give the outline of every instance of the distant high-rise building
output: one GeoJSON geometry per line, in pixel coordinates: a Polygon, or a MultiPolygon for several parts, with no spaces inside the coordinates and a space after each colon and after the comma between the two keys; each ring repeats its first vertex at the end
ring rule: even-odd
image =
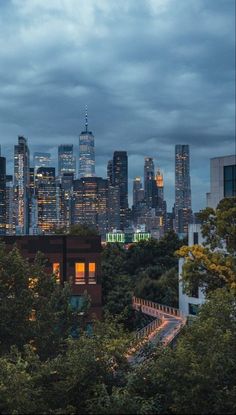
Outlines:
{"type": "Polygon", "coordinates": [[[191,200],[191,195],[190,172],[190,162],[189,145],[176,145],[175,148],[175,232],[183,234],[187,234],[188,230],[188,226],[192,219],[191,200]]]}
{"type": "Polygon", "coordinates": [[[33,167],[29,169],[29,175],[30,179],[29,184],[29,195],[28,199],[29,217],[29,234],[33,234],[37,233],[37,203],[36,192],[35,179],[36,175],[35,174],[36,172],[34,167],[33,167]]]}
{"type": "Polygon", "coordinates": [[[135,177],[135,179],[133,181],[133,207],[135,208],[139,203],[139,202],[143,201],[144,197],[144,190],[142,186],[142,182],[141,177],[135,177]]]}
{"type": "Polygon", "coordinates": [[[102,236],[105,236],[107,229],[107,215],[108,181],[99,177],[84,177],[73,182],[73,190],[72,213],[72,224],[86,224],[95,226],[98,230],[102,236]]]}
{"type": "Polygon", "coordinates": [[[85,131],[82,131],[80,135],[79,142],[79,176],[80,178],[85,177],[91,177],[95,176],[95,152],[94,137],[91,131],[88,131],[88,123],[87,110],[86,112],[85,127],[85,131]]]}
{"type": "Polygon", "coordinates": [[[120,193],[119,186],[115,186],[111,185],[108,184],[108,228],[109,232],[120,229],[120,193]]]}
{"type": "Polygon", "coordinates": [[[123,231],[127,224],[128,202],[128,159],[126,151],[115,151],[113,157],[113,182],[114,186],[118,186],[120,195],[120,229],[123,231]]]}
{"type": "Polygon", "coordinates": [[[73,188],[73,184],[74,174],[72,173],[64,173],[61,179],[61,225],[66,228],[69,229],[70,226],[72,221],[72,204],[73,188]]]}
{"type": "Polygon", "coordinates": [[[75,178],[76,170],[76,161],[75,157],[73,153],[73,145],[71,144],[62,144],[64,145],[59,145],[58,150],[58,176],[61,177],[65,173],[73,174],[75,178]]]}
{"type": "Polygon", "coordinates": [[[210,161],[210,193],[207,193],[207,206],[215,209],[220,201],[221,200],[227,197],[236,197],[236,155],[231,155],[229,156],[225,156],[213,158],[210,161]]]}
{"type": "Polygon", "coordinates": [[[14,195],[13,176],[11,175],[6,175],[6,234],[9,235],[13,235],[15,232],[15,224],[13,219],[14,217],[13,213],[14,209],[14,195]]]}
{"type": "Polygon", "coordinates": [[[0,235],[5,235],[6,233],[6,158],[0,156],[0,235]]]}
{"type": "Polygon", "coordinates": [[[51,155],[50,153],[40,152],[34,152],[33,156],[33,160],[35,172],[36,173],[38,168],[41,167],[50,167],[51,163],[51,155]]]}
{"type": "Polygon", "coordinates": [[[18,136],[18,145],[15,145],[14,150],[14,217],[16,228],[16,234],[28,234],[29,230],[28,200],[29,178],[29,170],[30,156],[29,149],[27,144],[27,140],[22,136],[18,136]]]}
{"type": "Polygon", "coordinates": [[[58,195],[58,191],[55,174],[55,168],[51,167],[42,167],[37,170],[37,173],[35,179],[37,195],[37,210],[38,216],[37,225],[40,233],[45,233],[45,234],[53,232],[58,225],[59,221],[58,195]]]}
{"type": "Polygon", "coordinates": [[[164,182],[163,175],[160,170],[159,168],[158,168],[155,179],[156,183],[156,185],[158,193],[158,201],[159,203],[164,200],[164,182]]]}
{"type": "Polygon", "coordinates": [[[113,185],[114,184],[113,175],[113,160],[109,160],[107,166],[107,175],[108,183],[109,185],[113,185]]]}
{"type": "Polygon", "coordinates": [[[153,196],[154,176],[154,165],[153,158],[149,157],[145,157],[144,166],[144,195],[146,203],[148,207],[152,207],[153,205],[153,199],[152,201],[153,196]]]}

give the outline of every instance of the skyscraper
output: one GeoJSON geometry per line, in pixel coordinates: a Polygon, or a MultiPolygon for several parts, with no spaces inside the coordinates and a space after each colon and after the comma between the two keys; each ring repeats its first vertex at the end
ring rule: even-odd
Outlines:
{"type": "Polygon", "coordinates": [[[4,235],[6,232],[6,161],[5,157],[0,157],[0,235],[4,235]]]}
{"type": "Polygon", "coordinates": [[[113,178],[113,160],[109,160],[107,166],[107,175],[108,183],[109,185],[113,185],[114,184],[113,181],[114,183],[113,178]]]}
{"type": "Polygon", "coordinates": [[[38,223],[37,224],[40,233],[49,233],[54,231],[57,226],[59,221],[58,196],[56,180],[55,173],[55,168],[51,167],[42,167],[38,169],[35,180],[36,184],[37,204],[38,223]]]}
{"type": "Polygon", "coordinates": [[[59,145],[58,150],[58,176],[61,177],[65,173],[72,173],[75,177],[76,171],[76,161],[75,157],[73,153],[73,145],[71,144],[67,144],[63,145],[59,145]]]}
{"type": "Polygon", "coordinates": [[[191,209],[191,195],[190,172],[190,162],[189,145],[176,145],[175,148],[175,232],[183,234],[187,234],[188,230],[188,225],[191,221],[192,212],[191,209]]]}
{"type": "Polygon", "coordinates": [[[13,235],[15,232],[15,224],[13,219],[14,209],[14,195],[13,176],[11,175],[6,175],[6,234],[9,235],[13,235]]]}
{"type": "Polygon", "coordinates": [[[127,225],[128,202],[128,159],[126,151],[115,151],[113,157],[113,180],[114,186],[119,186],[120,200],[120,229],[123,230],[127,225]]]}
{"type": "Polygon", "coordinates": [[[148,207],[152,207],[153,203],[152,198],[153,194],[154,176],[154,165],[153,158],[149,157],[145,157],[144,168],[144,194],[146,203],[148,207]]]}
{"type": "Polygon", "coordinates": [[[80,135],[79,142],[79,176],[80,178],[85,177],[91,177],[95,176],[95,154],[94,137],[91,131],[88,131],[88,122],[87,111],[86,109],[85,127],[85,131],[82,131],[80,135]]]}
{"type": "Polygon", "coordinates": [[[72,219],[72,224],[86,224],[96,226],[101,235],[105,236],[107,229],[107,201],[108,183],[105,179],[98,177],[87,177],[76,180],[74,180],[73,185],[72,219]]]}
{"type": "Polygon", "coordinates": [[[66,228],[69,229],[72,219],[71,214],[72,216],[72,206],[73,186],[74,174],[72,173],[64,173],[61,179],[61,225],[66,228]]]}
{"type": "Polygon", "coordinates": [[[142,201],[144,198],[144,190],[142,187],[142,182],[141,177],[135,177],[135,178],[133,181],[133,206],[136,207],[138,203],[142,201]]]}
{"type": "Polygon", "coordinates": [[[27,143],[27,139],[22,136],[18,136],[18,145],[15,145],[14,150],[14,216],[16,228],[16,233],[21,234],[28,234],[29,230],[29,226],[28,203],[29,175],[29,170],[30,156],[29,149],[27,143]]]}

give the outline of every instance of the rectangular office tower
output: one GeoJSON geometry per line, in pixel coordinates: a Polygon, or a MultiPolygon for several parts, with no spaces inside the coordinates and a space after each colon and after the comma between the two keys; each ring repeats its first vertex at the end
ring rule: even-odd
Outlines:
{"type": "Polygon", "coordinates": [[[85,130],[81,132],[79,139],[79,176],[80,178],[85,177],[91,177],[95,176],[95,152],[94,137],[91,131],[88,130],[88,121],[87,114],[86,112],[85,129],[85,130]]]}
{"type": "Polygon", "coordinates": [[[190,160],[189,145],[176,145],[175,148],[175,231],[180,234],[188,234],[188,224],[191,223],[192,218],[191,201],[191,195],[190,172],[190,160]]]}
{"type": "Polygon", "coordinates": [[[59,145],[58,150],[58,176],[61,177],[66,173],[67,174],[72,174],[75,178],[76,170],[76,161],[75,157],[73,153],[73,147],[72,143],[67,145],[59,145]]]}
{"type": "Polygon", "coordinates": [[[51,167],[42,167],[38,169],[35,179],[36,192],[37,204],[37,225],[39,232],[44,234],[53,233],[58,225],[59,221],[59,210],[60,212],[58,189],[56,181],[55,172],[55,168],[51,167]]]}
{"type": "Polygon", "coordinates": [[[27,143],[27,139],[22,136],[18,136],[18,145],[15,145],[14,150],[14,218],[16,230],[16,234],[29,234],[29,223],[28,204],[29,178],[29,172],[30,154],[29,149],[27,143]]]}
{"type": "Polygon", "coordinates": [[[4,235],[6,232],[6,158],[0,156],[0,235],[4,235]]]}
{"type": "Polygon", "coordinates": [[[145,157],[144,166],[144,191],[145,201],[148,208],[154,207],[153,206],[152,198],[153,194],[153,184],[155,176],[154,171],[154,165],[153,158],[147,157],[145,157]]]}
{"type": "Polygon", "coordinates": [[[113,176],[113,185],[118,186],[119,190],[120,198],[120,230],[124,230],[127,225],[128,203],[128,159],[126,151],[115,151],[113,157],[113,164],[112,168],[113,176]]]}
{"type": "Polygon", "coordinates": [[[91,225],[97,228],[97,229],[102,236],[105,236],[107,229],[107,211],[108,189],[108,184],[107,180],[97,177],[84,177],[73,182],[73,190],[72,213],[72,224],[84,224],[91,225]]]}
{"type": "Polygon", "coordinates": [[[218,157],[210,159],[210,193],[207,193],[207,206],[215,209],[220,201],[225,198],[232,197],[236,197],[236,155],[231,155],[229,156],[218,157]]]}

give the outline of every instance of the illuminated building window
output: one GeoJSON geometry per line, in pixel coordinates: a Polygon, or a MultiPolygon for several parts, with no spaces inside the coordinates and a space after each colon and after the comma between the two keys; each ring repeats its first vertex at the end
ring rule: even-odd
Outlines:
{"type": "Polygon", "coordinates": [[[30,322],[31,321],[35,321],[36,319],[36,310],[34,309],[33,308],[29,317],[30,322]]]}
{"type": "Polygon", "coordinates": [[[85,284],[85,263],[75,263],[75,284],[85,284]]]}
{"type": "Polygon", "coordinates": [[[56,278],[56,282],[59,283],[60,281],[60,263],[53,263],[53,274],[54,274],[56,278]]]}
{"type": "Polygon", "coordinates": [[[96,273],[96,264],[94,263],[89,263],[89,284],[96,284],[95,271],[96,273]]]}

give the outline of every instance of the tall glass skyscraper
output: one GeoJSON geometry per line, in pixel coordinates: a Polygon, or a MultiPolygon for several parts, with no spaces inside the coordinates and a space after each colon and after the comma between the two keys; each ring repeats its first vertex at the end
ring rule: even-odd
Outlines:
{"type": "Polygon", "coordinates": [[[37,172],[36,176],[35,181],[37,196],[37,215],[38,213],[37,225],[40,233],[49,233],[54,231],[58,224],[58,211],[59,213],[58,204],[58,200],[57,187],[55,173],[55,168],[51,167],[40,167],[37,172]]]}
{"type": "Polygon", "coordinates": [[[72,214],[72,224],[86,224],[95,226],[103,237],[107,231],[107,210],[108,188],[108,180],[98,177],[88,177],[75,180],[73,183],[73,191],[72,214]]]}
{"type": "Polygon", "coordinates": [[[175,230],[177,233],[186,234],[188,231],[188,225],[191,221],[192,214],[191,205],[191,195],[190,172],[190,160],[189,145],[179,145],[181,144],[175,146],[175,230]]]}
{"type": "Polygon", "coordinates": [[[6,158],[0,156],[0,235],[2,235],[6,233],[6,158]]]}
{"type": "Polygon", "coordinates": [[[82,131],[79,138],[79,176],[80,178],[85,177],[91,177],[95,176],[95,152],[94,137],[91,131],[88,131],[88,123],[87,110],[86,112],[85,127],[85,131],[82,131]]]}
{"type": "Polygon", "coordinates": [[[14,150],[14,216],[16,228],[16,233],[21,234],[28,234],[29,230],[28,200],[29,180],[29,172],[30,154],[26,138],[19,136],[18,139],[18,145],[15,145],[14,150]]]}
{"type": "Polygon", "coordinates": [[[113,157],[113,182],[114,186],[118,186],[120,195],[120,229],[123,230],[127,225],[128,203],[128,159],[126,151],[115,151],[113,157]]]}
{"type": "Polygon", "coordinates": [[[73,153],[73,146],[72,144],[69,144],[65,145],[59,145],[58,150],[58,174],[61,178],[63,174],[68,173],[73,174],[75,177],[76,171],[76,161],[75,157],[73,153]]]}
{"type": "Polygon", "coordinates": [[[144,191],[145,199],[147,206],[148,207],[152,207],[153,202],[152,201],[153,190],[154,178],[155,178],[154,174],[154,165],[153,158],[149,157],[145,157],[144,166],[144,191]]]}

